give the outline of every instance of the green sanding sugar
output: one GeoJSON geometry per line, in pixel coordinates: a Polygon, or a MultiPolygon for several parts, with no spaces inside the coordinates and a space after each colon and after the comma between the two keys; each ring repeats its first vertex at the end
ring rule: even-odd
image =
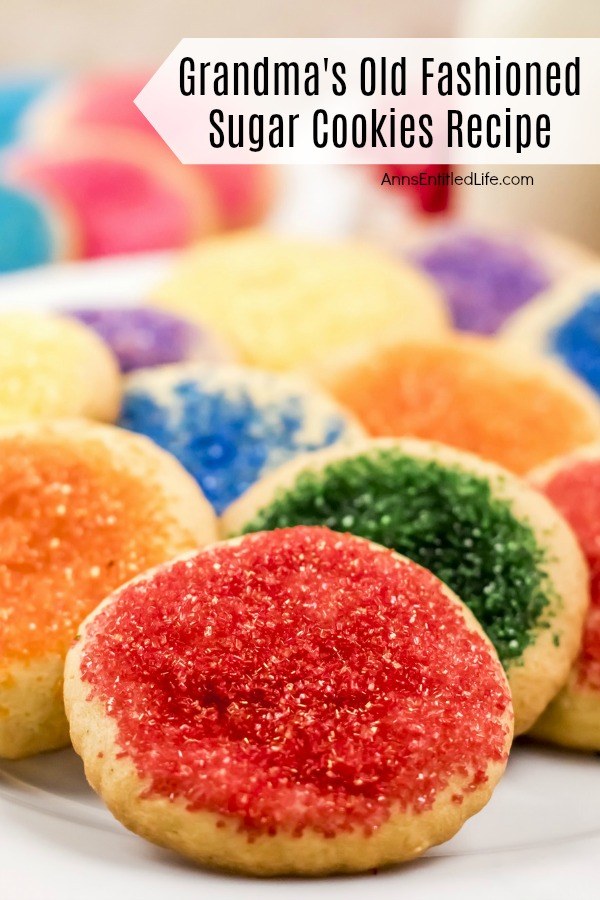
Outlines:
{"type": "Polygon", "coordinates": [[[282,491],[244,527],[244,533],[302,524],[325,525],[336,531],[350,532],[396,550],[429,569],[457,593],[483,625],[505,667],[518,661],[538,629],[550,626],[544,615],[550,602],[543,553],[529,524],[514,517],[509,502],[494,495],[489,481],[466,471],[402,454],[402,450],[382,449],[355,457],[333,462],[319,472],[303,471],[292,487],[282,491]]]}

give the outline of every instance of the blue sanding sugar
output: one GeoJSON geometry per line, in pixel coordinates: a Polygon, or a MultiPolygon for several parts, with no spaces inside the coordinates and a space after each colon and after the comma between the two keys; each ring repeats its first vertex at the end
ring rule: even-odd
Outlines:
{"type": "Polygon", "coordinates": [[[600,394],[600,290],[588,294],[572,315],[561,323],[549,336],[549,348],[555,353],[579,376],[600,394]]]}
{"type": "Polygon", "coordinates": [[[461,230],[444,232],[438,236],[432,237],[427,245],[420,248],[413,254],[413,261],[438,282],[444,293],[456,327],[460,329],[485,334],[494,334],[509,315],[551,284],[551,277],[545,266],[515,238],[504,237],[490,238],[461,230]]]}
{"type": "Polygon", "coordinates": [[[307,391],[289,389],[278,377],[240,368],[237,383],[219,384],[218,375],[184,377],[168,386],[153,390],[151,379],[146,375],[126,388],[120,425],[133,431],[144,434],[172,453],[195,478],[219,514],[264,474],[301,453],[322,448],[342,440],[350,441],[361,434],[360,429],[340,411],[332,401],[307,391]],[[253,398],[253,388],[258,382],[261,387],[260,400],[253,398]],[[267,380],[273,387],[264,392],[267,380]]]}
{"type": "Polygon", "coordinates": [[[50,215],[40,203],[28,195],[5,185],[0,184],[0,273],[52,262],[56,251],[50,215]]]}

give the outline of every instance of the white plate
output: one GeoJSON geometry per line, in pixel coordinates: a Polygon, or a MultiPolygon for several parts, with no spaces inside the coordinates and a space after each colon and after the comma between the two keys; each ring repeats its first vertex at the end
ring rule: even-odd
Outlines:
{"type": "MultiPolygon", "coordinates": [[[[600,898],[598,863],[600,856],[600,759],[523,744],[514,749],[507,772],[486,809],[468,823],[454,839],[410,865],[377,874],[315,881],[291,880],[256,881],[201,871],[124,831],[86,785],[79,759],[69,749],[16,763],[0,763],[0,900],[163,900],[200,900],[249,898],[253,900],[300,900],[308,892],[334,900],[362,900],[363,893],[377,892],[378,900],[441,900],[448,898],[471,898],[525,900],[566,900],[579,897],[600,898]]],[[[19,308],[138,302],[165,273],[171,256],[166,254],[56,267],[0,279],[0,307],[19,308]]],[[[356,207],[344,176],[329,170],[317,191],[317,174],[300,173],[288,188],[287,205],[275,215],[275,224],[282,229],[334,234],[345,231],[356,207]],[[330,199],[329,213],[318,205],[325,191],[330,199]]]]}
{"type": "Polygon", "coordinates": [[[376,874],[311,882],[280,879],[262,882],[202,871],[124,831],[87,786],[79,759],[70,749],[0,766],[0,868],[3,900],[50,900],[83,896],[88,900],[107,897],[155,900],[167,894],[179,898],[233,898],[236,894],[263,900],[289,900],[309,890],[332,900],[352,900],[366,890],[376,890],[381,900],[403,897],[414,899],[479,896],[483,890],[487,899],[508,897],[565,900],[582,896],[599,897],[596,860],[600,851],[600,766],[598,759],[525,744],[514,749],[507,772],[486,809],[469,821],[453,840],[433,850],[416,863],[376,874]]]}

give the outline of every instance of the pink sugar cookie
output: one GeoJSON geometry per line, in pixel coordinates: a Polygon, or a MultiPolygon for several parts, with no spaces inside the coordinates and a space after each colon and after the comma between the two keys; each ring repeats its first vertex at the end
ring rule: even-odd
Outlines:
{"type": "MultiPolygon", "coordinates": [[[[138,139],[143,136],[153,145],[166,149],[161,138],[135,104],[134,100],[151,76],[151,72],[137,71],[94,73],[70,83],[60,91],[55,91],[30,119],[29,130],[36,141],[50,147],[66,135],[98,129],[121,132],[135,132],[138,139]]],[[[217,165],[213,166],[186,166],[188,176],[208,184],[219,212],[219,218],[224,228],[241,228],[255,225],[263,219],[274,196],[273,171],[268,166],[217,165]]]]}
{"type": "Polygon", "coordinates": [[[208,186],[189,174],[176,158],[160,147],[151,148],[145,138],[117,137],[108,141],[90,135],[80,136],[70,144],[39,153],[18,154],[8,161],[7,168],[12,181],[33,190],[69,211],[76,224],[82,257],[97,257],[111,254],[158,250],[185,245],[213,230],[216,223],[214,203],[208,186]]]}

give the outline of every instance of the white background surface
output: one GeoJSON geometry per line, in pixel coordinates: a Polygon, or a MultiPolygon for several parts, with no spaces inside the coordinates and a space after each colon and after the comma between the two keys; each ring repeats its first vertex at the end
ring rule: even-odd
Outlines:
{"type": "MultiPolygon", "coordinates": [[[[0,763],[0,900],[214,900],[294,900],[312,895],[333,900],[353,900],[376,892],[380,900],[437,900],[460,898],[490,900],[564,900],[600,897],[600,759],[527,745],[515,748],[507,772],[486,809],[470,821],[451,842],[431,851],[426,857],[402,868],[351,878],[258,881],[202,871],[124,831],[86,785],[79,760],[70,749],[15,763],[0,763]]],[[[138,302],[169,265],[169,255],[57,267],[0,279],[0,308],[138,302]]],[[[284,207],[275,215],[273,224],[282,229],[333,235],[346,230],[357,207],[344,171],[331,170],[320,180],[308,169],[288,185],[284,207]],[[325,176],[327,205],[322,204],[325,176]]]]}

